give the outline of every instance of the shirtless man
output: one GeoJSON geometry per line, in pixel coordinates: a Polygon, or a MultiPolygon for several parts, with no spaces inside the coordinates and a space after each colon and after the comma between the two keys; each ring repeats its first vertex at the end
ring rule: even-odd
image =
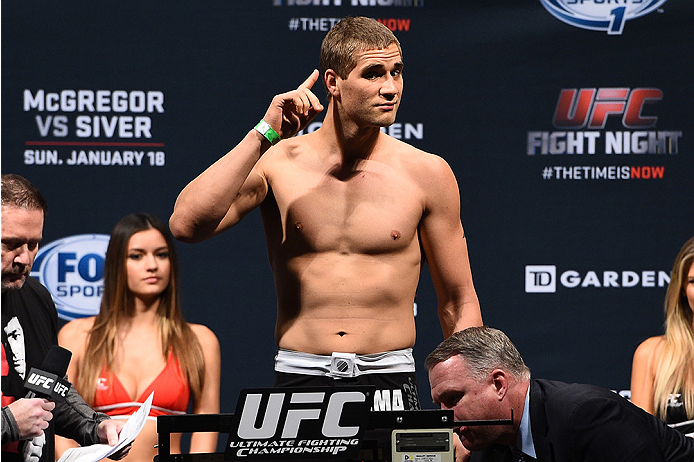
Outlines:
{"type": "Polygon", "coordinates": [[[250,210],[260,206],[278,300],[278,311],[275,336],[280,350],[276,359],[276,385],[316,385],[357,376],[368,383],[376,375],[394,377],[406,397],[405,408],[418,407],[411,349],[415,342],[414,298],[423,262],[422,249],[428,261],[438,299],[438,312],[444,337],[464,328],[483,324],[474,288],[460,215],[459,191],[453,172],[444,160],[384,134],[380,129],[393,123],[401,100],[403,60],[399,42],[389,29],[371,18],[345,18],[326,35],[321,48],[321,71],[329,102],[321,129],[294,138],[324,108],[311,89],[320,76],[316,69],[296,90],[275,96],[260,124],[248,133],[238,145],[186,186],[178,197],[169,224],[174,235],[184,242],[195,242],[210,238],[237,224],[250,210]]]}

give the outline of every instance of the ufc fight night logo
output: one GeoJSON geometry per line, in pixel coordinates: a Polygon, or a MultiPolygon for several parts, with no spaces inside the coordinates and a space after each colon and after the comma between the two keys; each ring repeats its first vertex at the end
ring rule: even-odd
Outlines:
{"type": "Polygon", "coordinates": [[[655,88],[636,88],[631,90],[627,88],[584,88],[582,89],[562,89],[559,98],[553,121],[554,127],[562,129],[578,129],[582,128],[595,129],[605,128],[608,116],[622,116],[623,126],[627,128],[640,129],[654,127],[658,117],[645,115],[645,104],[662,100],[663,96],[662,90],[655,88]]]}
{"type": "Polygon", "coordinates": [[[296,459],[354,458],[358,455],[364,431],[368,423],[375,387],[360,386],[338,389],[331,387],[255,389],[245,389],[240,394],[226,449],[226,459],[274,459],[278,457],[296,459]]]}
{"type": "MultiPolygon", "coordinates": [[[[642,154],[657,155],[677,155],[679,142],[682,137],[682,131],[655,129],[659,118],[655,115],[657,103],[663,100],[663,91],[657,88],[645,87],[630,88],[626,87],[602,87],[598,88],[567,88],[561,89],[552,121],[555,131],[527,131],[527,155],[580,155],[584,154],[593,155],[600,152],[606,155],[642,154]]],[[[627,167],[627,179],[630,173],[627,167]]]]}

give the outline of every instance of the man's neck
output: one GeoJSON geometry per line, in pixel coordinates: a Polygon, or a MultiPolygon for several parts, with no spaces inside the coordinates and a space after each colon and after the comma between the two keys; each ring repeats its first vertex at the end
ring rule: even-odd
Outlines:
{"type": "Polygon", "coordinates": [[[502,439],[498,442],[505,445],[511,446],[516,444],[519,436],[521,423],[524,414],[525,400],[529,385],[529,381],[523,380],[519,380],[512,384],[507,395],[509,410],[513,409],[513,422],[512,429],[505,433],[502,439]]]}
{"type": "Polygon", "coordinates": [[[322,136],[326,138],[328,149],[327,155],[339,154],[344,164],[353,164],[363,159],[369,158],[381,135],[380,127],[376,126],[360,126],[352,120],[345,117],[340,117],[336,104],[332,100],[329,104],[324,121],[320,130],[322,136]]]}

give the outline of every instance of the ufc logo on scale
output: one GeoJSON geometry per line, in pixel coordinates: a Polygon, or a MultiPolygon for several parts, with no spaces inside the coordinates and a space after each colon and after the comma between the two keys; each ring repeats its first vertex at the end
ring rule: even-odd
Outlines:
{"type": "Polygon", "coordinates": [[[646,128],[655,126],[658,117],[644,115],[644,106],[648,103],[662,100],[663,96],[662,90],[655,88],[636,88],[632,90],[628,88],[589,88],[585,89],[562,89],[560,95],[553,119],[554,126],[561,129],[579,129],[583,128],[596,129],[601,129],[605,127],[608,117],[621,115],[623,126],[627,128],[646,128]]]}
{"type": "Polygon", "coordinates": [[[270,393],[261,426],[258,429],[255,425],[257,419],[263,394],[247,394],[240,418],[237,435],[243,439],[294,438],[298,436],[302,421],[321,420],[321,436],[332,438],[354,437],[359,431],[359,426],[340,426],[340,419],[345,404],[350,402],[357,403],[364,403],[367,399],[363,393],[355,392],[336,392],[329,396],[326,403],[325,397],[326,393],[320,392],[270,393]],[[280,420],[284,420],[281,431],[277,432],[280,420]],[[286,405],[284,399],[289,396],[286,405]],[[295,404],[298,408],[290,408],[295,404]],[[298,407],[302,405],[308,405],[308,407],[298,407]]]}
{"type": "Polygon", "coordinates": [[[239,397],[226,451],[226,459],[250,458],[270,458],[279,456],[289,458],[351,457],[357,454],[369,419],[375,387],[371,386],[331,387],[252,389],[243,390],[239,397]]]}

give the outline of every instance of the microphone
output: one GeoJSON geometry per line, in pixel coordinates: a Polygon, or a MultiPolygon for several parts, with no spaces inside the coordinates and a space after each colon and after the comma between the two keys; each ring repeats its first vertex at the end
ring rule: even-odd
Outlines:
{"type": "Polygon", "coordinates": [[[56,402],[64,402],[70,387],[70,383],[64,379],[72,354],[70,351],[57,345],[52,345],[46,355],[40,369],[32,367],[29,372],[25,381],[24,386],[29,391],[26,397],[29,398],[38,397],[47,399],[56,402]]]}

